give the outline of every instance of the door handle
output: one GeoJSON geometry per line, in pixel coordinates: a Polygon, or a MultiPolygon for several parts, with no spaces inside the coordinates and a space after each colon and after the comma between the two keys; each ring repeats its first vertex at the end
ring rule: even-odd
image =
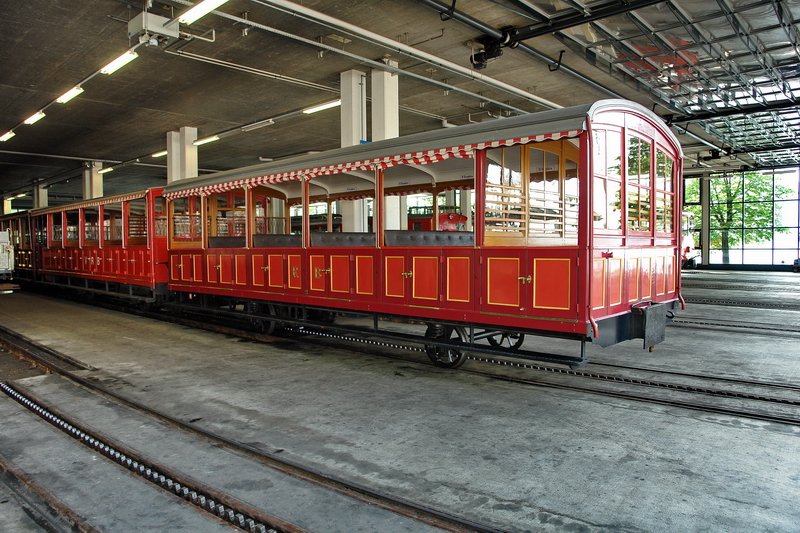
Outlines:
{"type": "Polygon", "coordinates": [[[529,276],[521,276],[517,277],[518,281],[524,284],[527,283],[531,283],[532,279],[531,275],[527,275],[529,276]]]}
{"type": "Polygon", "coordinates": [[[412,271],[409,271],[405,272],[401,272],[401,275],[405,278],[411,278],[413,277],[413,273],[412,271]]]}

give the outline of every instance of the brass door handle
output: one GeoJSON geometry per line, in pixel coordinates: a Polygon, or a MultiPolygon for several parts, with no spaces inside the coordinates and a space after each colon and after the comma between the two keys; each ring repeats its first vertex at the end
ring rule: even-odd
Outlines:
{"type": "Polygon", "coordinates": [[[413,272],[411,271],[407,271],[405,272],[401,272],[401,275],[405,278],[410,278],[413,276],[413,272]]]}
{"type": "Polygon", "coordinates": [[[523,283],[523,284],[527,283],[531,283],[532,279],[531,275],[530,275],[523,277],[524,276],[520,276],[517,278],[519,282],[523,283]]]}

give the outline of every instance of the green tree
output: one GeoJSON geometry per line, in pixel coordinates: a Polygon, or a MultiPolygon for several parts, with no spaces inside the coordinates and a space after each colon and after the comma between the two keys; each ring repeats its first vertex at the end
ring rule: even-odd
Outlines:
{"type": "MultiPolygon", "coordinates": [[[[773,221],[779,217],[780,206],[772,201],[786,197],[791,191],[775,182],[773,192],[773,177],[756,172],[744,172],[739,174],[710,177],[710,244],[710,249],[721,249],[723,264],[730,264],[729,254],[731,249],[746,244],[753,244],[772,241],[773,237],[773,221]]],[[[700,179],[686,180],[686,198],[699,197],[698,191],[700,179]]],[[[699,205],[687,205],[686,210],[694,213],[698,226],[702,225],[699,205]]],[[[774,228],[776,232],[788,232],[787,228],[774,228]]]]}

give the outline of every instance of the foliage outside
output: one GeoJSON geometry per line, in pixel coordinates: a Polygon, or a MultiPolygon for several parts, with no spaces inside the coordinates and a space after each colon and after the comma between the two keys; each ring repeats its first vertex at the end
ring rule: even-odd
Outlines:
{"type": "MultiPolygon", "coordinates": [[[[733,175],[710,177],[710,195],[709,248],[722,250],[723,264],[729,264],[729,253],[731,249],[744,245],[768,242],[773,239],[773,233],[789,233],[789,228],[773,228],[774,222],[780,215],[780,206],[772,201],[788,197],[793,191],[775,182],[773,192],[773,176],[754,172],[746,172],[733,175]]],[[[690,179],[685,181],[687,203],[700,198],[700,179],[690,179]]],[[[699,231],[702,224],[701,205],[685,205],[684,210],[693,213],[699,231]]]]}

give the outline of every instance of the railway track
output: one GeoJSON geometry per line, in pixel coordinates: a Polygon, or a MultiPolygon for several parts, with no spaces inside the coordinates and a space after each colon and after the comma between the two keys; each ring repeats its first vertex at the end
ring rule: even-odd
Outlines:
{"type": "Polygon", "coordinates": [[[788,325],[767,324],[755,322],[708,318],[704,317],[686,316],[682,315],[673,319],[672,326],[679,327],[685,327],[716,330],[731,330],[744,333],[750,333],[764,335],[776,335],[788,337],[800,337],[800,326],[788,325]]]}
{"type": "MultiPolygon", "coordinates": [[[[528,385],[576,391],[637,401],[684,408],[722,415],[740,417],[800,427],[800,387],[782,384],[667,371],[656,369],[608,365],[614,372],[595,371],[605,365],[590,362],[584,370],[515,360],[512,353],[509,358],[502,358],[471,355],[467,359],[479,363],[479,368],[462,368],[463,371],[489,378],[528,385]],[[530,371],[534,374],[498,373],[495,369],[509,369],[530,371]]],[[[337,341],[345,341],[417,352],[425,350],[416,346],[382,342],[374,339],[339,335],[305,328],[302,333],[337,341]]]]}
{"type": "MultiPolygon", "coordinates": [[[[74,370],[86,370],[85,365],[77,365],[74,360],[0,327],[0,343],[10,351],[29,360],[47,372],[57,374],[111,401],[149,417],[175,430],[209,442],[214,446],[243,455],[277,471],[312,485],[333,491],[371,507],[377,507],[417,522],[421,526],[448,531],[499,531],[492,527],[474,522],[341,479],[263,450],[199,428],[157,410],[124,397],[100,385],[96,381],[76,374],[74,370]]],[[[79,442],[145,480],[183,499],[197,508],[216,517],[241,530],[256,533],[295,532],[303,529],[270,513],[243,502],[230,494],[198,481],[176,469],[153,458],[144,456],[127,444],[87,426],[72,415],[20,388],[6,383],[0,383],[0,390],[41,418],[79,442]]]]}

